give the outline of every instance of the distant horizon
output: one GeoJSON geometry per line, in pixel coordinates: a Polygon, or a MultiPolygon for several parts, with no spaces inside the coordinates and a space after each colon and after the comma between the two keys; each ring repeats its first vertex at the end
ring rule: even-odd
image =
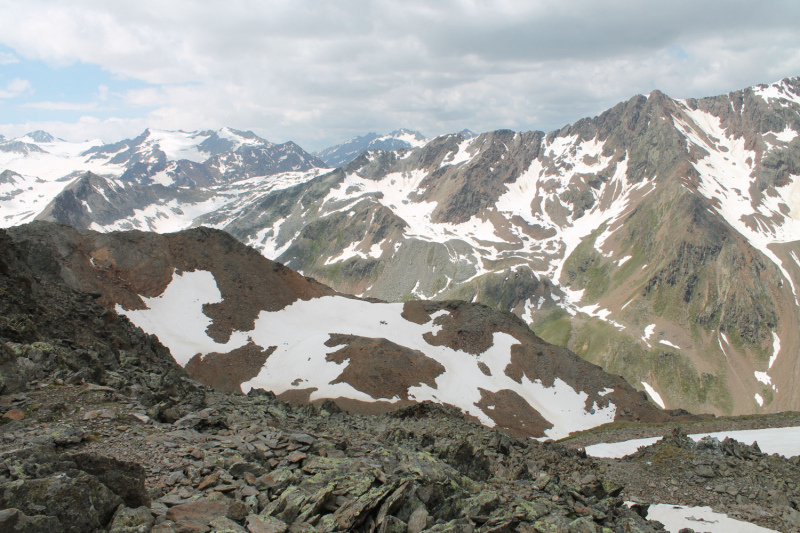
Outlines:
{"type": "MultiPolygon", "coordinates": [[[[403,126],[395,127],[385,132],[372,130],[363,132],[322,147],[308,147],[295,139],[275,140],[265,136],[252,129],[224,125],[214,128],[200,128],[189,130],[181,128],[172,129],[150,126],[146,126],[137,133],[118,138],[106,138],[98,137],[79,140],[66,139],[45,129],[34,129],[13,136],[3,133],[2,129],[5,125],[0,125],[0,134],[8,140],[14,140],[39,131],[44,132],[64,142],[77,143],[98,141],[104,144],[110,144],[127,140],[131,140],[149,130],[195,134],[208,131],[217,132],[224,128],[244,132],[250,132],[270,142],[278,145],[293,142],[308,152],[314,154],[330,148],[370,134],[386,135],[403,130],[421,134],[430,141],[442,136],[456,134],[468,130],[477,135],[494,131],[505,129],[517,132],[539,131],[547,134],[561,129],[585,118],[595,118],[614,106],[599,110],[596,114],[579,117],[575,120],[552,129],[527,129],[497,128],[493,130],[478,130],[468,127],[462,127],[457,130],[444,132],[431,136],[416,128],[403,126]]],[[[791,75],[769,82],[759,82],[747,87],[734,88],[719,94],[725,94],[758,85],[771,85],[789,79],[800,77],[796,75],[791,75]]],[[[636,96],[647,96],[653,92],[659,91],[672,98],[669,94],[656,88],[646,94],[638,93],[613,105],[629,101],[636,96]]],[[[701,98],[719,96],[716,94],[697,96],[689,96],[685,98],[701,98]]]]}

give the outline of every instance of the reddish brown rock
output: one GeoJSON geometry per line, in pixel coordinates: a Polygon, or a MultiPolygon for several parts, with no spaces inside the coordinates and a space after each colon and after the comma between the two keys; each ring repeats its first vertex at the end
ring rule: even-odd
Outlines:
{"type": "Polygon", "coordinates": [[[23,411],[17,409],[13,409],[5,413],[1,418],[14,421],[19,421],[25,418],[25,415],[23,411]]]}
{"type": "Polygon", "coordinates": [[[296,451],[291,453],[287,456],[287,460],[291,463],[296,463],[301,461],[306,458],[307,458],[307,454],[300,452],[296,451]]]}
{"type": "Polygon", "coordinates": [[[227,517],[233,519],[243,519],[241,515],[243,503],[232,500],[222,500],[224,501],[202,502],[192,502],[179,505],[171,508],[167,511],[166,518],[175,522],[190,522],[205,525],[215,518],[220,517],[227,517]]]}
{"type": "Polygon", "coordinates": [[[203,479],[196,489],[200,490],[204,490],[209,487],[212,487],[216,485],[218,481],[221,473],[217,471],[203,479]]]}

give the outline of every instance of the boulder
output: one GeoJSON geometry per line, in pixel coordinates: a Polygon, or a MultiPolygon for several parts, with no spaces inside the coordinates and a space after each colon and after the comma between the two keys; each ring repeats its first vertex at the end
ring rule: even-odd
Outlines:
{"type": "Polygon", "coordinates": [[[140,507],[134,509],[121,505],[118,509],[113,518],[109,529],[109,533],[150,533],[154,524],[154,518],[149,508],[145,507],[140,507]]]}
{"type": "Polygon", "coordinates": [[[28,516],[17,509],[12,508],[0,511],[0,531],[4,532],[25,533],[63,533],[64,529],[58,519],[52,516],[40,515],[28,516]]]}
{"type": "Polygon", "coordinates": [[[0,485],[0,508],[15,508],[29,515],[45,514],[58,520],[66,533],[92,533],[97,529],[104,528],[110,521],[119,505],[123,503],[121,498],[110,490],[95,477],[82,472],[73,471],[68,474],[60,474],[37,479],[21,479],[0,485]]]}
{"type": "Polygon", "coordinates": [[[121,497],[126,506],[131,508],[150,507],[150,498],[145,486],[146,473],[143,467],[137,463],[121,461],[112,458],[91,454],[77,454],[68,456],[69,460],[74,461],[78,468],[96,477],[109,489],[121,497]]]}

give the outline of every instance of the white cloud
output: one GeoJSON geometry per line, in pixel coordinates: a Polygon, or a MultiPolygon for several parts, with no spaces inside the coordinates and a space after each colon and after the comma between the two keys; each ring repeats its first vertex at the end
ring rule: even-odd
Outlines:
{"type": "Polygon", "coordinates": [[[0,52],[0,65],[5,65],[17,63],[20,61],[15,55],[8,53],[4,52],[0,52]]]}
{"type": "Polygon", "coordinates": [[[746,0],[710,1],[677,0],[668,4],[622,0],[611,3],[577,0],[563,2],[495,0],[388,1],[382,0],[201,2],[186,0],[116,3],[88,0],[65,3],[0,0],[0,41],[22,58],[44,60],[55,66],[79,62],[96,64],[114,75],[145,81],[154,86],[122,95],[129,109],[135,110],[149,126],[172,128],[210,128],[226,125],[253,130],[275,141],[293,139],[313,149],[371,130],[386,131],[405,125],[433,135],[467,127],[479,131],[505,127],[516,129],[550,129],[603,110],[631,96],[658,88],[675,97],[712,95],[800,73],[800,35],[796,30],[800,4],[789,0],[777,0],[767,9],[755,9],[746,0]]]}
{"type": "Polygon", "coordinates": [[[30,81],[18,78],[15,78],[6,85],[5,90],[0,89],[0,98],[12,98],[32,91],[30,81]]]}
{"type": "Polygon", "coordinates": [[[22,104],[22,107],[43,110],[66,111],[89,111],[97,108],[97,104],[93,103],[79,103],[59,101],[41,101],[37,102],[29,102],[22,104]]]}
{"type": "Polygon", "coordinates": [[[0,124],[0,134],[10,138],[19,137],[31,131],[42,130],[46,131],[57,137],[77,141],[96,139],[101,139],[105,142],[114,142],[130,136],[130,132],[141,132],[149,125],[145,118],[127,119],[114,118],[105,120],[89,115],[84,115],[74,122],[69,122],[52,120],[48,121],[28,121],[23,123],[9,124],[0,124]]]}

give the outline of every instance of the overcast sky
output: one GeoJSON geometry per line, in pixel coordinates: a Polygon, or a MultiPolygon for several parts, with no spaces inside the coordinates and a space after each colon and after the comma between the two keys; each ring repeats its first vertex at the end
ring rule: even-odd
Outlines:
{"type": "Polygon", "coordinates": [[[698,97],[717,94],[800,74],[800,2],[793,0],[750,1],[536,0],[473,1],[469,0],[300,0],[278,1],[256,0],[139,0],[135,2],[0,0],[0,133],[10,137],[40,128],[72,141],[98,137],[110,142],[136,135],[147,127],[190,130],[229,127],[252,130],[274,142],[293,140],[308,150],[317,150],[370,131],[385,133],[400,127],[416,129],[430,137],[467,128],[479,132],[502,128],[553,130],[584,116],[594,116],[620,101],[658,89],[674,97],[698,97]]]}

